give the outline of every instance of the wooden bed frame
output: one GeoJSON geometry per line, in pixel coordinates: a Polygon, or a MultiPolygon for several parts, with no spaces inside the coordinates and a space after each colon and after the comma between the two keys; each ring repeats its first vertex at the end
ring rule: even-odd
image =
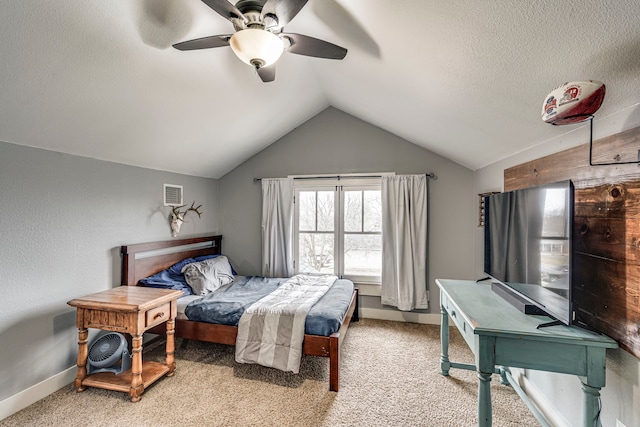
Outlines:
{"type": "MultiPolygon", "coordinates": [[[[122,264],[122,286],[137,286],[140,280],[165,269],[185,258],[221,253],[221,235],[182,239],[121,246],[122,264]],[[138,253],[153,251],[167,250],[171,248],[178,248],[179,252],[165,253],[142,257],[135,257],[138,253]]],[[[303,354],[313,356],[328,357],[330,366],[330,390],[337,392],[339,387],[339,377],[340,347],[345,336],[350,322],[358,320],[358,292],[355,288],[349,308],[346,313],[339,331],[328,336],[305,335],[303,343],[303,354]]],[[[175,337],[231,345],[235,345],[238,327],[177,319],[175,327],[175,337]]],[[[166,334],[166,328],[161,325],[148,331],[157,334],[166,334]]]]}

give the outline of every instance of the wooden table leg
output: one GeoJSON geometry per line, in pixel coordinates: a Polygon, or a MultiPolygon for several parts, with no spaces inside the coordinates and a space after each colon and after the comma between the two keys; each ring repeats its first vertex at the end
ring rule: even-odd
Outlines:
{"type": "Polygon", "coordinates": [[[441,356],[440,360],[441,374],[445,376],[449,375],[451,364],[448,356],[449,338],[449,323],[448,314],[443,306],[441,306],[441,328],[440,332],[441,344],[441,356]]]}
{"type": "Polygon", "coordinates": [[[588,426],[601,427],[600,414],[600,387],[594,387],[582,382],[583,398],[583,425],[588,426]]]}
{"type": "Polygon", "coordinates": [[[485,373],[478,371],[477,374],[479,380],[478,391],[478,425],[481,427],[490,427],[492,424],[492,417],[491,396],[490,385],[492,373],[485,373]]]}
{"type": "Polygon", "coordinates": [[[87,368],[86,368],[88,356],[88,329],[84,328],[79,328],[78,333],[78,342],[77,371],[77,375],[74,384],[77,392],[81,392],[85,390],[85,388],[82,384],[83,380],[87,375],[87,368]]]}
{"type": "Polygon", "coordinates": [[[132,375],[131,386],[129,393],[132,402],[138,402],[141,398],[141,396],[144,391],[144,385],[142,379],[142,335],[132,335],[132,364],[131,371],[132,375]]]}
{"type": "Polygon", "coordinates": [[[508,367],[502,366],[497,369],[496,368],[496,373],[499,373],[500,377],[500,382],[502,385],[511,386],[511,384],[508,379],[507,377],[507,373],[511,374],[510,373],[510,369],[508,367]]]}
{"type": "Polygon", "coordinates": [[[480,337],[475,355],[477,375],[479,380],[478,389],[478,425],[482,427],[490,427],[492,424],[492,412],[491,391],[490,384],[492,375],[495,371],[495,351],[496,341],[495,337],[480,337]]]}
{"type": "Polygon", "coordinates": [[[165,376],[173,376],[175,372],[176,367],[175,358],[175,319],[171,319],[166,322],[166,364],[169,368],[169,372],[165,376]]]}

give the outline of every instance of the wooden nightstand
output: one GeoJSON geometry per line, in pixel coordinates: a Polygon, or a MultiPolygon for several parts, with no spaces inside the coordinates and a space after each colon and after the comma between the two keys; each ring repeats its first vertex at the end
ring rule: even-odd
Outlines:
{"type": "Polygon", "coordinates": [[[79,346],[77,363],[78,369],[74,385],[79,393],[88,386],[130,393],[132,403],[139,401],[145,389],[164,375],[172,376],[175,370],[174,349],[174,340],[175,318],[177,314],[177,299],[182,295],[182,291],[130,286],[122,286],[71,300],[67,303],[77,309],[78,342],[79,346]],[[87,375],[88,341],[88,328],[92,328],[130,334],[132,338],[132,360],[131,369],[119,374],[104,372],[87,375]],[[167,330],[166,339],[166,363],[142,362],[142,336],[145,331],[166,321],[167,330]]]}

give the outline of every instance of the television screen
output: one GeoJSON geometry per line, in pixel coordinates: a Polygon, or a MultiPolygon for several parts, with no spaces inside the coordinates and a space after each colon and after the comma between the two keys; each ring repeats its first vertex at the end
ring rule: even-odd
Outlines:
{"type": "Polygon", "coordinates": [[[567,180],[561,182],[491,195],[485,198],[485,273],[525,298],[529,302],[553,318],[565,324],[571,324],[573,320],[571,300],[571,241],[574,194],[572,182],[567,180]]]}

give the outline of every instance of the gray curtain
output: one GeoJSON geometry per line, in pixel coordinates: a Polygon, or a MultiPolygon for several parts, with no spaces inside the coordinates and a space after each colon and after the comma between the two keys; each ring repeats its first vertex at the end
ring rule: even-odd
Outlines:
{"type": "Polygon", "coordinates": [[[292,178],[278,178],[276,179],[262,179],[262,219],[261,223],[262,235],[262,277],[290,277],[294,274],[293,259],[293,199],[294,195],[292,178]]]}
{"type": "Polygon", "coordinates": [[[505,202],[493,204],[489,212],[492,229],[499,230],[491,236],[490,245],[492,246],[491,253],[506,253],[507,257],[491,259],[491,270],[495,277],[505,278],[508,283],[539,284],[541,267],[540,242],[542,231],[542,212],[544,208],[544,191],[532,189],[524,193],[502,193],[493,197],[503,198],[505,202]]]}
{"type": "Polygon", "coordinates": [[[427,252],[428,196],[427,177],[423,175],[383,176],[381,190],[383,216],[382,221],[383,242],[382,249],[382,275],[381,298],[382,304],[394,306],[403,311],[428,308],[427,277],[427,252]]]}

